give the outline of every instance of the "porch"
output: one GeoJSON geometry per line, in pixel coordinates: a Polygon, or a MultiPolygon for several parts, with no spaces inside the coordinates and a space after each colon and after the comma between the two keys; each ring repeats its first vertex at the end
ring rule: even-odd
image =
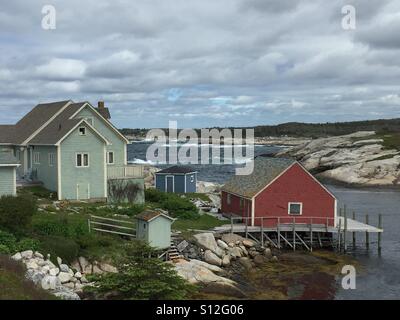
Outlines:
{"type": "Polygon", "coordinates": [[[144,167],[141,165],[127,165],[125,166],[108,166],[107,171],[107,178],[110,179],[133,178],[144,178],[144,167]]]}

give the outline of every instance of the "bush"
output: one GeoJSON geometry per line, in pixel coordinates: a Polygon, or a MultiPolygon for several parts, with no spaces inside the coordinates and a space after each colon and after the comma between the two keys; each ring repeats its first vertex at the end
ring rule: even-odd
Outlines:
{"type": "Polygon", "coordinates": [[[28,238],[24,238],[18,241],[16,237],[13,234],[3,231],[0,230],[0,245],[3,249],[2,253],[12,254],[19,251],[32,250],[34,251],[39,249],[41,243],[37,240],[28,238]],[[7,248],[7,250],[4,249],[7,248]]]}
{"type": "Polygon", "coordinates": [[[7,255],[11,253],[8,247],[2,244],[0,244],[0,254],[7,254],[7,255]]]}
{"type": "Polygon", "coordinates": [[[54,236],[67,237],[76,239],[78,237],[89,233],[86,219],[84,216],[78,215],[56,214],[50,214],[42,213],[35,216],[32,222],[32,226],[33,232],[39,235],[44,236],[54,236]]]}
{"type": "Polygon", "coordinates": [[[133,217],[140,213],[144,210],[145,206],[143,205],[132,205],[132,206],[121,208],[123,209],[118,209],[117,213],[122,215],[126,215],[132,217],[133,217]]]}
{"type": "Polygon", "coordinates": [[[56,236],[51,236],[49,237],[43,238],[40,247],[40,251],[44,254],[50,254],[53,261],[58,257],[62,258],[64,260],[69,263],[73,262],[77,258],[79,250],[78,244],[73,240],[69,238],[62,237],[56,236]]]}
{"type": "Polygon", "coordinates": [[[182,299],[186,297],[188,293],[192,292],[194,287],[188,283],[176,273],[172,265],[161,261],[162,260],[150,256],[155,256],[154,251],[148,245],[135,241],[125,247],[125,254],[117,262],[118,273],[112,273],[104,274],[94,278],[95,286],[85,289],[86,292],[92,292],[103,298],[112,292],[115,299],[149,299],[153,300],[176,299],[182,299]]]}
{"type": "Polygon", "coordinates": [[[4,196],[0,198],[0,226],[5,230],[10,231],[14,233],[24,233],[29,226],[31,222],[33,214],[37,211],[36,200],[32,196],[26,195],[16,196],[18,197],[10,196],[4,196]]]}
{"type": "Polygon", "coordinates": [[[2,248],[8,248],[7,253],[10,253],[14,251],[16,247],[17,241],[17,240],[13,234],[3,231],[0,230],[0,245],[4,247],[2,248]]]}
{"type": "Polygon", "coordinates": [[[154,189],[147,189],[145,195],[146,201],[155,203],[163,209],[168,210],[169,214],[174,217],[185,219],[192,219],[198,217],[198,210],[196,206],[188,199],[177,194],[171,193],[167,193],[154,189]]]}
{"type": "Polygon", "coordinates": [[[37,251],[40,249],[40,241],[35,239],[27,238],[23,238],[16,244],[16,248],[15,252],[20,251],[30,250],[37,251]]]}

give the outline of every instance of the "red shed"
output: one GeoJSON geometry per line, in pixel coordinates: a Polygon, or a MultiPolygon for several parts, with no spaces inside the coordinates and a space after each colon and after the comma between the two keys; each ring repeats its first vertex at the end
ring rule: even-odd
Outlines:
{"type": "Polygon", "coordinates": [[[306,224],[320,224],[332,226],[336,226],[337,214],[337,201],[334,195],[305,169],[302,165],[292,159],[260,157],[254,159],[254,169],[251,175],[237,175],[230,179],[223,187],[221,193],[221,209],[224,214],[247,217],[250,226],[261,225],[261,220],[264,227],[276,227],[277,223],[283,224],[287,223],[306,224]]]}

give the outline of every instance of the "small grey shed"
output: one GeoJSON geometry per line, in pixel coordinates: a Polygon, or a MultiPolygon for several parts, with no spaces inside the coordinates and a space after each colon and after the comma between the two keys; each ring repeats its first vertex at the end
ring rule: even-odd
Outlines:
{"type": "Polygon", "coordinates": [[[171,226],[175,219],[160,211],[156,210],[146,210],[136,216],[137,221],[136,238],[139,240],[143,240],[149,243],[153,247],[159,249],[164,249],[170,247],[171,243],[171,226]]]}
{"type": "Polygon", "coordinates": [[[6,195],[16,195],[16,168],[20,165],[17,160],[13,155],[11,151],[7,150],[0,150],[0,197],[6,195]]]}

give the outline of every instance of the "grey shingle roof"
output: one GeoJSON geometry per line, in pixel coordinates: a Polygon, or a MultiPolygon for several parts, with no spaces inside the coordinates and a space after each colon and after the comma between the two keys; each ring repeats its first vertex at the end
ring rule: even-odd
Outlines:
{"type": "Polygon", "coordinates": [[[12,142],[16,144],[20,144],[23,142],[38,129],[44,124],[59,111],[70,101],[63,101],[48,103],[39,104],[35,107],[19,121],[17,123],[15,126],[15,134],[12,142]]]}
{"type": "Polygon", "coordinates": [[[14,140],[13,139],[15,128],[15,126],[13,125],[0,125],[0,144],[3,143],[11,143],[10,141],[14,140]]]}
{"type": "Polygon", "coordinates": [[[13,155],[10,151],[4,151],[0,150],[0,165],[15,165],[19,164],[19,162],[13,155]]]}
{"type": "Polygon", "coordinates": [[[229,180],[222,188],[222,191],[224,191],[250,198],[257,194],[261,190],[272,181],[280,174],[294,163],[296,161],[291,159],[279,158],[258,157],[254,159],[254,169],[251,175],[236,175],[229,180]]]}
{"type": "Polygon", "coordinates": [[[78,118],[72,119],[68,119],[83,106],[85,102],[79,103],[74,103],[70,105],[62,112],[49,124],[38,134],[28,143],[33,144],[55,144],[71,130],[75,125],[83,119],[78,118]]]}
{"type": "Polygon", "coordinates": [[[158,173],[165,174],[163,173],[177,174],[181,174],[192,173],[196,171],[192,168],[187,166],[173,166],[168,168],[167,168],[157,172],[158,173]]]}

